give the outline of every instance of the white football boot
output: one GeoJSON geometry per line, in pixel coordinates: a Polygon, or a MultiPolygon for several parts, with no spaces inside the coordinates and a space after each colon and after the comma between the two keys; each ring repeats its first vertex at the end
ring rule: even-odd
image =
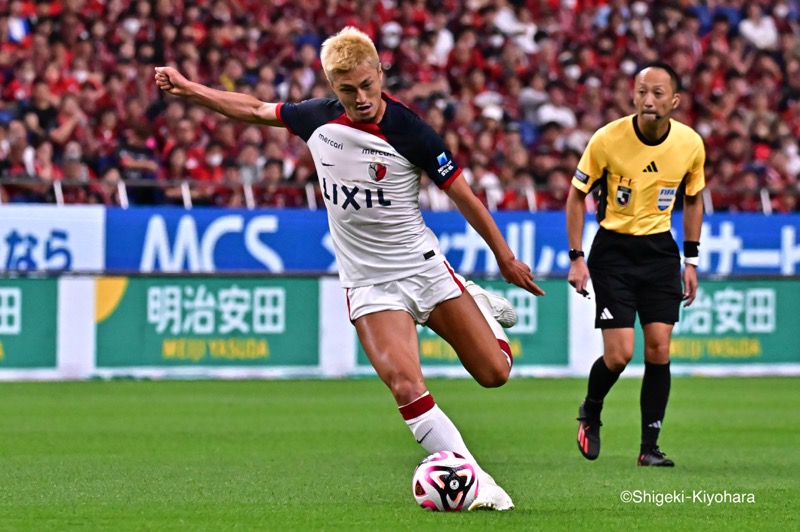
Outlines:
{"type": "Polygon", "coordinates": [[[471,511],[479,509],[483,510],[506,511],[514,508],[513,501],[503,488],[497,485],[493,478],[482,470],[479,477],[478,493],[474,502],[469,506],[468,510],[471,511]]]}
{"type": "Polygon", "coordinates": [[[491,311],[493,318],[504,328],[509,328],[514,326],[517,321],[517,314],[512,304],[507,299],[487,291],[477,284],[471,281],[466,281],[465,288],[480,305],[482,300],[491,311]]]}

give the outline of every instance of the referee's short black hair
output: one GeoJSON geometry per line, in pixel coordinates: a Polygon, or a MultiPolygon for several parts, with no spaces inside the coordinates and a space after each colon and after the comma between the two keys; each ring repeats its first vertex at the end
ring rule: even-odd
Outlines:
{"type": "Polygon", "coordinates": [[[673,91],[676,93],[681,92],[682,88],[680,78],[674,69],[668,64],[662,61],[651,61],[641,66],[636,72],[634,76],[634,80],[644,70],[648,68],[657,68],[667,72],[671,80],[673,91]]]}

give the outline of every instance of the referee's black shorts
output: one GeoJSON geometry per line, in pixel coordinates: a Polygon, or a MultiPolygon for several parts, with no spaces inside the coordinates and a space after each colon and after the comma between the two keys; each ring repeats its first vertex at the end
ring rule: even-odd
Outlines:
{"type": "Polygon", "coordinates": [[[678,321],[683,292],[682,287],[679,249],[670,232],[642,236],[626,235],[607,230],[601,227],[595,236],[587,262],[596,296],[595,327],[600,329],[623,328],[633,328],[637,312],[641,325],[657,322],[673,324],[678,321]]]}

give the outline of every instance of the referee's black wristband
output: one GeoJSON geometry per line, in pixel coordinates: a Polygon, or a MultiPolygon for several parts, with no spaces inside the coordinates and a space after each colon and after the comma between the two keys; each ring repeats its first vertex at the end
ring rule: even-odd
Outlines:
{"type": "Polygon", "coordinates": [[[697,241],[684,241],[683,245],[684,257],[689,258],[694,258],[699,256],[699,247],[700,243],[697,241]]]}

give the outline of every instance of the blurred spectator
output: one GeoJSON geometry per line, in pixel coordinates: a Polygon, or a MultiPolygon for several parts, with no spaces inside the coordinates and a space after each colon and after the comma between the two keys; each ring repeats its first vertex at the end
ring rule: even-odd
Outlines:
{"type": "Polygon", "coordinates": [[[73,94],[67,94],[62,97],[59,108],[56,120],[56,127],[50,131],[49,136],[52,141],[57,145],[62,146],[72,139],[82,144],[88,143],[91,136],[88,118],[84,111],[81,109],[78,98],[73,94]]]}
{"type": "Polygon", "coordinates": [[[112,167],[107,169],[100,179],[91,183],[86,198],[86,202],[92,204],[98,204],[110,207],[121,205],[119,194],[119,184],[122,178],[117,168],[112,167]]]}
{"type": "Polygon", "coordinates": [[[494,211],[497,207],[504,200],[504,192],[499,177],[482,162],[475,162],[472,167],[472,185],[477,195],[487,207],[494,211]]]}
{"type": "Polygon", "coordinates": [[[217,206],[239,208],[246,205],[243,188],[241,186],[242,183],[239,171],[239,167],[235,160],[231,159],[224,159],[222,163],[222,180],[229,186],[221,187],[218,191],[214,198],[217,206]]]}
{"type": "Polygon", "coordinates": [[[265,162],[261,157],[259,148],[257,144],[249,143],[243,146],[237,158],[238,163],[239,177],[242,184],[255,184],[258,180],[265,162]]]}
{"type": "Polygon", "coordinates": [[[537,111],[542,104],[548,101],[548,96],[546,90],[547,77],[540,73],[536,73],[531,76],[530,82],[524,87],[520,91],[518,99],[519,110],[521,118],[532,124],[537,123],[537,111]]]}
{"type": "Polygon", "coordinates": [[[763,50],[773,50],[777,47],[779,36],[775,22],[771,15],[764,13],[760,4],[756,2],[748,2],[745,10],[747,15],[745,19],[740,22],[738,28],[739,33],[749,42],[758,49],[763,50]]]}
{"type": "Polygon", "coordinates": [[[0,174],[6,177],[33,176],[35,172],[34,167],[35,150],[30,144],[28,140],[28,134],[23,122],[19,120],[12,120],[8,125],[4,133],[4,138],[0,143],[0,174]]]}
{"type": "Polygon", "coordinates": [[[276,159],[268,159],[265,164],[262,173],[262,178],[255,184],[254,189],[257,205],[265,207],[300,207],[304,206],[304,194],[302,190],[297,187],[289,185],[283,180],[283,161],[276,159]]]}
{"type": "Polygon", "coordinates": [[[732,204],[730,210],[734,212],[760,212],[763,208],[761,193],[762,188],[759,177],[754,170],[745,170],[738,175],[735,181],[737,185],[734,189],[736,193],[732,204]]]}
{"type": "Polygon", "coordinates": [[[61,167],[55,164],[54,159],[54,149],[52,144],[49,140],[44,140],[36,147],[34,161],[34,169],[33,173],[46,183],[51,183],[54,181],[60,180],[65,176],[61,167]]]}
{"type": "Polygon", "coordinates": [[[538,210],[563,210],[566,204],[566,199],[572,177],[572,171],[561,167],[556,167],[548,172],[546,179],[546,189],[536,191],[536,204],[538,210]]]}
{"type": "Polygon", "coordinates": [[[238,154],[239,146],[238,140],[236,136],[236,127],[234,123],[230,121],[224,121],[219,123],[212,135],[212,141],[217,143],[222,147],[225,157],[229,158],[233,158],[238,154]]]}
{"type": "Polygon", "coordinates": [[[17,202],[36,201],[42,200],[40,187],[34,185],[39,181],[35,174],[35,149],[29,144],[27,132],[24,123],[18,120],[12,120],[4,131],[0,140],[0,177],[10,178],[17,181],[2,188],[7,201],[17,202]]]}
{"type": "Polygon", "coordinates": [[[58,115],[58,110],[54,102],[60,103],[60,98],[52,94],[46,82],[42,79],[36,79],[33,84],[31,91],[31,97],[21,105],[19,116],[24,120],[27,129],[38,138],[43,139],[49,136],[49,132],[57,125],[58,115]]]}
{"type": "Polygon", "coordinates": [[[63,198],[65,203],[82,203],[86,201],[88,186],[94,181],[96,177],[93,171],[83,159],[83,152],[80,144],[76,141],[70,141],[64,148],[63,160],[62,164],[63,172],[63,180],[66,181],[62,189],[63,198]]]}
{"type": "Polygon", "coordinates": [[[97,169],[101,174],[105,174],[106,169],[117,164],[116,153],[121,131],[118,114],[114,111],[110,109],[106,109],[101,112],[96,128],[93,133],[93,137],[92,144],[95,150],[95,165],[97,169]]]}
{"type": "MultiPolygon", "coordinates": [[[[125,131],[125,139],[117,151],[117,159],[122,180],[126,182],[147,181],[155,181],[161,166],[159,162],[151,140],[149,130],[144,123],[125,131]]],[[[137,186],[131,190],[130,199],[133,204],[154,204],[161,195],[153,187],[137,186]]]]}
{"type": "Polygon", "coordinates": [[[16,68],[16,72],[12,80],[2,89],[2,99],[9,103],[14,104],[24,103],[32,98],[33,87],[33,83],[36,77],[36,70],[33,62],[29,59],[23,59],[16,68]]]}
{"type": "Polygon", "coordinates": [[[454,46],[455,42],[453,34],[448,27],[449,21],[449,17],[446,9],[440,8],[434,12],[430,23],[428,29],[432,36],[432,40],[433,48],[432,47],[433,58],[432,62],[438,67],[444,67],[447,63],[449,55],[454,46]]]}
{"type": "Polygon", "coordinates": [[[707,185],[711,192],[712,203],[716,211],[724,212],[738,209],[737,189],[741,186],[739,181],[741,176],[737,175],[734,163],[727,158],[723,158],[717,166],[715,173],[708,175],[707,185]]]}
{"type": "Polygon", "coordinates": [[[536,203],[534,180],[527,168],[517,168],[514,173],[511,183],[506,185],[503,201],[498,207],[503,210],[522,210],[535,211],[539,208],[536,203]]]}
{"type": "Polygon", "coordinates": [[[166,164],[161,169],[158,178],[165,183],[163,190],[163,194],[167,202],[172,204],[179,205],[184,204],[184,188],[192,178],[187,167],[187,157],[186,150],[180,146],[174,146],[167,156],[166,164]]]}
{"type": "Polygon", "coordinates": [[[8,37],[9,41],[21,46],[25,46],[29,43],[31,36],[31,25],[28,17],[31,13],[25,13],[25,6],[22,1],[13,0],[9,3],[8,10],[8,37]]]}
{"type": "Polygon", "coordinates": [[[577,121],[573,109],[567,105],[566,97],[563,84],[558,82],[551,82],[546,88],[547,96],[547,100],[537,109],[537,124],[545,124],[551,122],[555,122],[565,128],[570,129],[576,127],[577,121]]]}
{"type": "MultiPolygon", "coordinates": [[[[574,151],[580,153],[598,125],[631,113],[630,76],[641,63],[659,58],[674,64],[686,89],[678,117],[699,132],[707,143],[709,185],[721,208],[762,210],[760,188],[769,187],[772,210],[796,209],[800,128],[800,6],[796,0],[687,2],[625,1],[581,2],[384,2],[380,1],[267,3],[224,0],[204,2],[126,0],[49,2],[0,0],[0,176],[26,176],[36,172],[34,147],[54,152],[42,181],[53,183],[69,143],[79,144],[82,168],[113,183],[115,166],[123,182],[154,181],[179,146],[185,158],[179,174],[194,182],[191,195],[199,204],[247,205],[244,191],[217,185],[229,178],[257,185],[267,160],[282,160],[281,186],[305,188],[309,173],[305,145],[288,132],[241,125],[159,93],[152,82],[153,65],[174,65],[202,84],[249,93],[263,101],[295,101],[329,95],[328,82],[318,68],[320,42],[346,24],[354,24],[376,38],[389,92],[435,124],[468,179],[501,209],[531,208],[520,183],[534,178],[537,193],[544,194],[551,176],[574,170],[574,151]],[[739,193],[742,180],[755,187],[757,199],[739,193]],[[499,184],[482,186],[488,175],[495,175],[499,184]]],[[[424,181],[422,200],[432,208],[452,208],[447,197],[424,181]]],[[[151,187],[130,187],[131,203],[159,203],[164,198],[151,187]]],[[[37,199],[15,184],[4,190],[8,199],[37,199]]],[[[90,187],[85,201],[107,201],[90,187]]]]}

